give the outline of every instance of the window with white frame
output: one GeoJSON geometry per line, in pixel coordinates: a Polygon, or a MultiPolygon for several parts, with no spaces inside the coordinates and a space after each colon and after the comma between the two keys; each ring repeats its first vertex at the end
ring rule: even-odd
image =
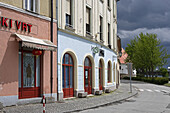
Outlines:
{"type": "Polygon", "coordinates": [[[111,44],[110,41],[111,43],[110,35],[110,24],[108,22],[108,45],[110,49],[111,47],[110,48],[111,44]]]}
{"type": "Polygon", "coordinates": [[[40,2],[40,0],[22,0],[24,1],[23,4],[24,2],[23,6],[25,10],[26,8],[26,10],[34,12],[39,13],[40,4],[39,6],[40,2]]]}
{"type": "Polygon", "coordinates": [[[72,2],[74,1],[70,0],[66,0],[65,4],[66,2],[65,7],[66,5],[66,26],[73,27],[72,16],[72,2]]]}
{"type": "Polygon", "coordinates": [[[115,0],[113,0],[113,17],[115,18],[115,12],[114,11],[115,11],[114,7],[115,9],[115,0]]]}
{"type": "Polygon", "coordinates": [[[110,7],[110,0],[107,0],[107,6],[110,7]]]}
{"type": "Polygon", "coordinates": [[[99,24],[100,28],[100,40],[104,41],[103,40],[103,18],[104,17],[100,16],[100,24],[99,22],[100,26],[99,24]]]}
{"type": "Polygon", "coordinates": [[[91,28],[90,23],[91,23],[90,19],[91,15],[90,16],[91,9],[88,7],[86,7],[86,33],[91,35],[91,31],[90,26],[91,28]]]}

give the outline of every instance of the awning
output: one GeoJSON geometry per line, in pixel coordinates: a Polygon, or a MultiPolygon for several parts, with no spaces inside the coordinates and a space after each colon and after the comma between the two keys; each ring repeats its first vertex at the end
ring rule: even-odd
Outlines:
{"type": "Polygon", "coordinates": [[[12,34],[18,37],[22,42],[22,47],[25,47],[30,48],[43,50],[56,51],[57,46],[52,43],[51,41],[47,40],[40,39],[28,36],[26,36],[15,33],[16,34],[12,34]]]}

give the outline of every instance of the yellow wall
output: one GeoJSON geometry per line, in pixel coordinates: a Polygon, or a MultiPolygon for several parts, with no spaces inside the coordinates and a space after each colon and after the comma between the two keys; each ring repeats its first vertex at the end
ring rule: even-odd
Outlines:
{"type": "MultiPolygon", "coordinates": [[[[45,16],[50,17],[51,13],[50,12],[51,8],[50,4],[51,6],[51,0],[46,1],[48,0],[40,0],[40,15],[44,15],[45,16]]],[[[23,8],[23,0],[0,0],[0,2],[8,4],[19,8],[23,8]]],[[[53,0],[53,15],[55,19],[56,17],[56,0],[53,0]]]]}
{"type": "Polygon", "coordinates": [[[19,8],[22,8],[23,1],[21,0],[0,0],[0,2],[2,2],[10,5],[15,6],[19,8]]]}
{"type": "MultiPolygon", "coordinates": [[[[48,3],[47,0],[40,0],[40,14],[43,15],[50,17],[51,13],[50,14],[51,6],[51,0],[48,0],[48,3]]],[[[53,15],[55,19],[56,17],[56,0],[53,0],[53,15]]]]}

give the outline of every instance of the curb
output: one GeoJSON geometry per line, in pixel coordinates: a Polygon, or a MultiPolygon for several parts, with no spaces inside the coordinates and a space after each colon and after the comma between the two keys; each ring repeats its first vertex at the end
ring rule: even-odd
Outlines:
{"type": "Polygon", "coordinates": [[[125,100],[135,96],[138,95],[138,91],[136,89],[136,93],[125,98],[115,101],[103,104],[92,107],[81,109],[69,111],[63,112],[64,113],[77,112],[78,112],[90,109],[95,109],[96,108],[108,106],[113,104],[116,103],[123,101],[125,101],[125,100]]]}

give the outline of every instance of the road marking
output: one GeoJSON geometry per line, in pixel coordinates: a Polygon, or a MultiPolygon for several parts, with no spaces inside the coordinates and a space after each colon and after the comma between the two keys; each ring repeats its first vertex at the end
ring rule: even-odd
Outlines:
{"type": "Polygon", "coordinates": [[[159,90],[154,90],[157,92],[162,92],[159,90]]]}
{"type": "Polygon", "coordinates": [[[148,90],[146,91],[153,92],[153,91],[149,89],[145,89],[148,90]]]}
{"type": "Polygon", "coordinates": [[[144,90],[143,89],[139,89],[139,91],[143,92],[144,90]]]}
{"type": "Polygon", "coordinates": [[[164,90],[160,90],[162,91],[160,92],[169,93],[169,91],[164,90]]]}

